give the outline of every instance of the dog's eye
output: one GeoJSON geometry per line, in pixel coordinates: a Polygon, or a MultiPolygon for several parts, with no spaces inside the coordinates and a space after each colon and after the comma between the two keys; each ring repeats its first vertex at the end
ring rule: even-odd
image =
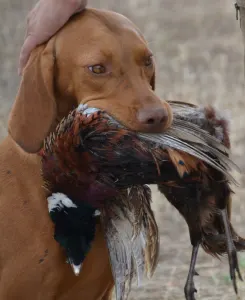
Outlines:
{"type": "Polygon", "coordinates": [[[149,56],[144,60],[144,64],[147,68],[148,67],[153,65],[153,57],[152,56],[153,55],[149,56]]]}
{"type": "Polygon", "coordinates": [[[88,67],[91,72],[97,74],[102,74],[106,72],[106,68],[102,65],[98,65],[100,64],[91,66],[88,67]]]}

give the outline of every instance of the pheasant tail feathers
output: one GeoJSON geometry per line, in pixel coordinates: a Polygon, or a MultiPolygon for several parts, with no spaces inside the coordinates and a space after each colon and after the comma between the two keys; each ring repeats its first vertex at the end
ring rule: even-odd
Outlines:
{"type": "Polygon", "coordinates": [[[159,238],[158,229],[153,212],[150,205],[151,199],[151,192],[149,186],[134,186],[108,203],[110,214],[106,208],[102,213],[102,220],[104,225],[106,238],[108,246],[113,274],[115,279],[116,291],[117,300],[127,300],[131,288],[132,282],[136,277],[138,285],[140,285],[146,274],[148,278],[152,276],[157,265],[159,250],[159,238]],[[109,216],[113,213],[113,217],[109,216]]]}

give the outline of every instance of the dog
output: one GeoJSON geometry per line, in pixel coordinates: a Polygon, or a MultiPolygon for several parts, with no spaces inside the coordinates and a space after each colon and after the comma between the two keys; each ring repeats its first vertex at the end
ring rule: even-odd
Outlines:
{"type": "Polygon", "coordinates": [[[65,254],[53,237],[53,225],[48,213],[46,196],[41,173],[41,160],[37,153],[42,147],[44,138],[52,131],[63,117],[80,104],[85,104],[105,110],[130,129],[150,133],[161,132],[170,126],[172,121],[172,113],[168,103],[160,100],[155,93],[155,62],[144,38],[137,27],[125,17],[114,12],[92,9],[87,10],[72,17],[66,25],[46,43],[39,46],[33,51],[24,71],[17,96],[11,110],[8,122],[8,134],[0,146],[0,172],[1,176],[0,217],[1,238],[0,251],[0,300],[16,299],[21,300],[71,300],[111,300],[114,285],[107,248],[104,238],[103,229],[98,219],[95,239],[88,255],[85,260],[80,276],[76,277],[65,260],[65,254]]]}

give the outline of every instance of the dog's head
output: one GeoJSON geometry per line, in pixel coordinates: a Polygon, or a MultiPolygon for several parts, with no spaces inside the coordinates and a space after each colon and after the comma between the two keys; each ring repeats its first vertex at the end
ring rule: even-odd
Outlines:
{"type": "Polygon", "coordinates": [[[33,52],[24,71],[22,80],[16,100],[11,112],[8,125],[9,133],[18,144],[27,152],[37,152],[41,147],[44,138],[71,109],[82,103],[105,110],[124,125],[133,130],[145,132],[161,132],[171,125],[172,117],[171,109],[167,103],[159,99],[154,92],[155,82],[155,69],[154,58],[138,28],[127,18],[117,13],[92,9],[87,9],[82,13],[73,17],[61,30],[46,43],[36,48],[33,52]]]}

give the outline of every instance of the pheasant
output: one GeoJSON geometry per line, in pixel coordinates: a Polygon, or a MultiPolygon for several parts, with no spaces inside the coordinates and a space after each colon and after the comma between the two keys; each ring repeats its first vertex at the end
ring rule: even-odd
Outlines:
{"type": "Polygon", "coordinates": [[[189,227],[191,242],[193,246],[193,252],[185,290],[186,299],[193,300],[195,290],[193,278],[195,271],[195,263],[199,244],[207,252],[215,256],[228,253],[230,265],[230,272],[236,292],[235,270],[239,271],[236,250],[241,251],[245,249],[245,242],[234,230],[229,220],[231,197],[230,183],[237,183],[230,172],[237,167],[229,158],[229,138],[226,120],[218,117],[213,107],[201,108],[182,102],[169,102],[173,109],[174,119],[171,128],[162,134],[149,134],[130,131],[106,113],[98,109],[81,105],[60,122],[56,130],[45,140],[43,149],[39,153],[42,158],[42,171],[49,204],[49,210],[55,226],[55,238],[65,250],[69,262],[72,266],[75,274],[79,274],[84,259],[93,241],[96,219],[96,211],[99,212],[105,231],[116,288],[117,300],[127,299],[133,280],[136,276],[139,285],[145,272],[151,278],[157,265],[159,249],[159,241],[158,228],[151,207],[151,193],[147,184],[158,184],[160,190],[184,217],[189,227]],[[69,216],[72,211],[73,217],[69,216]]]}

